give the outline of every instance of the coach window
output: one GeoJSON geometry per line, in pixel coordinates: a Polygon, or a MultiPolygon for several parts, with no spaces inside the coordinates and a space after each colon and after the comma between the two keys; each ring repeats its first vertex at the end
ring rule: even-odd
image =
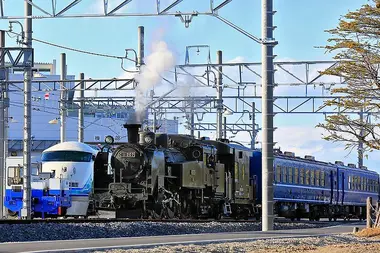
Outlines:
{"type": "Polygon", "coordinates": [[[310,172],[311,176],[310,178],[312,179],[310,179],[311,185],[315,185],[315,171],[313,168],[310,172]]]}
{"type": "Polygon", "coordinates": [[[325,187],[325,172],[323,171],[320,172],[321,186],[325,187]]]}
{"type": "Polygon", "coordinates": [[[276,168],[276,181],[277,183],[281,182],[281,169],[280,165],[277,165],[276,168]]]}
{"type": "Polygon", "coordinates": [[[306,169],[306,180],[305,184],[308,185],[310,185],[310,170],[308,169],[306,169]]]}
{"type": "Polygon", "coordinates": [[[353,188],[353,176],[351,176],[353,175],[349,176],[349,185],[350,183],[349,189],[352,190],[353,188]]]}
{"type": "Polygon", "coordinates": [[[364,184],[365,178],[363,177],[361,177],[361,190],[364,191],[364,184]]]}
{"type": "Polygon", "coordinates": [[[315,184],[316,186],[320,186],[320,170],[316,170],[315,173],[315,182],[316,180],[315,184]]]}
{"type": "Polygon", "coordinates": [[[293,183],[293,168],[292,167],[288,167],[288,179],[289,183],[293,183]]]}
{"type": "Polygon", "coordinates": [[[359,190],[359,176],[355,176],[355,190],[359,190]]]}
{"type": "Polygon", "coordinates": [[[348,176],[348,189],[351,190],[351,185],[352,181],[351,176],[348,176]]]}
{"type": "Polygon", "coordinates": [[[288,167],[284,166],[282,168],[283,181],[285,184],[288,180],[287,179],[287,168],[288,167]]]}
{"type": "Polygon", "coordinates": [[[365,177],[364,180],[364,190],[367,191],[368,191],[368,178],[365,177]]]}
{"type": "Polygon", "coordinates": [[[304,168],[301,168],[300,171],[300,177],[299,175],[300,179],[300,184],[304,184],[305,183],[305,179],[304,176],[305,178],[304,168]]]}
{"type": "Polygon", "coordinates": [[[294,183],[297,184],[299,183],[299,178],[298,180],[299,174],[299,168],[294,168],[294,183]]]}

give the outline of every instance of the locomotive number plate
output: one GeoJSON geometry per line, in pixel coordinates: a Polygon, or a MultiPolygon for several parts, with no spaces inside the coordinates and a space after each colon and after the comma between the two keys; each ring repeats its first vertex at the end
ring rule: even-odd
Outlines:
{"type": "Polygon", "coordinates": [[[132,158],[136,157],[136,153],[134,152],[127,152],[123,154],[123,157],[130,158],[132,158]]]}

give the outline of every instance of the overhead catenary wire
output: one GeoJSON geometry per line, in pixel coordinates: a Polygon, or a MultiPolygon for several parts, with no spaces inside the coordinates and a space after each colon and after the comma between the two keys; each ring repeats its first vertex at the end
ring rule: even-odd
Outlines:
{"type": "MultiPolygon", "coordinates": [[[[125,56],[119,56],[108,54],[94,52],[78,49],[71,47],[61,45],[43,40],[33,37],[32,40],[41,43],[51,46],[71,51],[90,55],[95,56],[103,57],[121,60],[121,65],[122,69],[128,73],[138,73],[138,71],[130,70],[126,70],[123,66],[124,59],[130,61],[134,63],[138,62],[134,59],[129,58],[125,56]]],[[[194,76],[187,73],[181,73],[170,70],[167,71],[167,72],[180,75],[189,76],[194,76]]],[[[14,34],[18,36],[22,36],[20,35],[22,34],[11,31],[7,31],[8,36],[12,38],[14,38],[8,34],[10,33],[14,34]]],[[[206,77],[200,76],[198,76],[204,78],[206,77]]]]}
{"type": "MultiPolygon", "coordinates": [[[[90,125],[95,125],[107,128],[111,131],[116,134],[118,134],[117,132],[113,130],[110,126],[107,126],[102,124],[96,123],[89,121],[83,121],[89,124],[89,125],[85,127],[88,127],[90,125]]],[[[44,113],[50,114],[58,117],[59,115],[59,113],[48,111],[44,110],[46,111],[37,110],[33,109],[36,111],[38,111],[44,113]]],[[[15,107],[21,108],[25,108],[17,103],[10,102],[11,105],[15,107]]],[[[74,117],[67,116],[67,118],[73,119],[77,119],[74,117]]],[[[41,106],[33,106],[34,108],[39,107],[43,107],[41,106]]],[[[100,121],[103,118],[99,118],[100,121]]],[[[53,109],[57,109],[55,108],[50,108],[53,109]]],[[[116,123],[115,121],[114,123],[116,123]]]]}

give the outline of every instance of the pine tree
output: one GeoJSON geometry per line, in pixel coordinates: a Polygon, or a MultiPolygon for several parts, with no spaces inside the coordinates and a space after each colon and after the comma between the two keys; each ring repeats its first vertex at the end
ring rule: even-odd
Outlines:
{"type": "Polygon", "coordinates": [[[369,0],[370,3],[364,5],[358,10],[347,13],[344,17],[340,19],[339,24],[336,28],[326,31],[332,35],[328,41],[328,45],[324,47],[329,53],[335,53],[335,58],[339,63],[323,72],[323,74],[341,77],[347,85],[345,87],[332,89],[332,94],[339,94],[344,96],[345,98],[338,100],[330,100],[325,103],[329,106],[339,107],[341,111],[358,111],[363,110],[366,115],[371,112],[371,122],[366,120],[362,121],[357,114],[338,114],[327,116],[325,122],[316,126],[327,130],[324,139],[335,142],[344,142],[347,149],[352,149],[357,146],[360,140],[364,143],[364,147],[366,151],[380,150],[380,138],[379,134],[380,126],[378,123],[378,115],[380,107],[380,82],[379,78],[380,58],[380,0],[369,0]]]}

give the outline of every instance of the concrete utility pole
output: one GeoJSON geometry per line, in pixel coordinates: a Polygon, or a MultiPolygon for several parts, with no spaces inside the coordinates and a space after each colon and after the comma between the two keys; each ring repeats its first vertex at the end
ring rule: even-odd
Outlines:
{"type": "Polygon", "coordinates": [[[273,161],[273,143],[274,145],[273,136],[273,119],[274,115],[273,110],[273,91],[274,79],[273,48],[275,44],[273,37],[273,0],[262,0],[262,127],[263,131],[262,140],[262,231],[273,230],[273,161]]]}
{"type": "MultiPolygon", "coordinates": [[[[4,137],[5,129],[5,118],[4,111],[5,113],[4,106],[5,108],[4,98],[4,94],[5,82],[2,82],[1,85],[0,89],[1,94],[0,107],[0,181],[1,179],[0,186],[0,219],[1,219],[6,216],[5,215],[4,200],[5,188],[6,184],[5,181],[6,173],[5,158],[6,160],[5,153],[5,135],[4,137]]],[[[0,31],[0,44],[2,51],[5,46],[5,31],[1,30],[3,31],[0,31]]],[[[0,65],[1,71],[5,71],[5,65],[4,56],[0,62],[0,65]]]]}
{"type": "MultiPolygon", "coordinates": [[[[5,101],[4,110],[4,179],[3,184],[4,182],[4,187],[1,189],[4,189],[4,194],[5,192],[6,181],[7,169],[7,162],[6,160],[8,156],[8,139],[9,119],[9,94],[8,92],[9,88],[9,84],[5,83],[3,87],[4,87],[3,96],[3,104],[5,101]]],[[[8,81],[9,77],[9,70],[7,67],[5,70],[5,80],[8,81]]],[[[5,217],[7,214],[7,210],[4,206],[3,211],[4,209],[3,213],[5,217]]]]}
{"type": "MultiPolygon", "coordinates": [[[[80,106],[78,112],[78,142],[83,142],[84,140],[84,93],[85,85],[83,81],[80,84],[80,106]]],[[[80,80],[84,80],[84,73],[80,73],[80,80]]]]}
{"type": "MultiPolygon", "coordinates": [[[[216,138],[221,140],[222,136],[223,132],[222,133],[223,125],[222,127],[223,121],[223,84],[222,77],[223,79],[222,72],[222,66],[219,66],[218,68],[217,83],[216,87],[217,91],[217,123],[216,138]]],[[[222,64],[222,51],[217,51],[217,64],[222,64]]]]}
{"type": "Polygon", "coordinates": [[[143,26],[139,26],[138,29],[138,44],[137,61],[137,66],[140,67],[143,65],[144,65],[144,28],[143,26]]]}
{"type": "MultiPolygon", "coordinates": [[[[21,212],[21,217],[24,219],[31,219],[31,142],[31,89],[32,69],[31,65],[24,68],[24,121],[23,152],[23,206],[21,212]]],[[[28,48],[32,48],[32,18],[25,18],[25,31],[24,47],[28,48]]],[[[26,16],[32,16],[32,0],[24,2],[26,16]]],[[[28,58],[32,56],[25,52],[24,57],[25,62],[29,60],[28,58]]]]}
{"type": "Polygon", "coordinates": [[[255,149],[256,134],[256,130],[255,115],[255,102],[252,102],[252,130],[253,128],[252,132],[251,149],[255,149]]]}
{"type": "MultiPolygon", "coordinates": [[[[358,168],[362,168],[363,167],[364,147],[362,139],[359,139],[358,146],[358,168]]],[[[362,108],[359,114],[360,116],[360,123],[363,124],[364,124],[364,121],[363,108],[362,108]]],[[[364,127],[361,127],[360,134],[361,137],[365,136],[364,135],[364,127]]]]}
{"type": "MultiPolygon", "coordinates": [[[[67,112],[66,107],[66,96],[65,83],[61,81],[60,88],[61,91],[60,94],[60,141],[61,143],[66,141],[66,116],[67,112]]],[[[63,81],[66,80],[66,55],[65,53],[61,53],[61,75],[60,79],[63,81]]]]}

